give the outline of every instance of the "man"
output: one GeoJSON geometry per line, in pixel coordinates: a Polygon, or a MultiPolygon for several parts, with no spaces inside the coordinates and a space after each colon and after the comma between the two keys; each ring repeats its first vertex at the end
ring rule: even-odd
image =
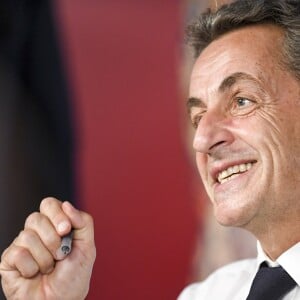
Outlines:
{"type": "MultiPolygon", "coordinates": [[[[229,300],[246,299],[256,273],[267,273],[267,278],[259,292],[267,287],[268,282],[275,282],[271,292],[288,285],[273,281],[274,276],[264,269],[283,270],[276,265],[285,268],[282,278],[291,279],[287,289],[279,295],[280,299],[300,299],[300,278],[298,263],[300,256],[300,191],[299,178],[300,162],[299,158],[300,108],[300,52],[298,27],[300,28],[300,5],[297,1],[269,0],[240,0],[213,13],[204,14],[198,22],[190,28],[190,40],[195,47],[197,56],[191,78],[189,105],[191,118],[196,130],[194,142],[198,167],[204,184],[213,204],[216,218],[222,225],[242,227],[253,233],[258,239],[259,254],[257,260],[247,260],[224,267],[208,278],[205,282],[187,287],[180,296],[179,300],[208,299],[229,300]],[[264,261],[273,268],[264,268],[264,261]]],[[[8,299],[26,299],[26,295],[30,295],[30,299],[83,299],[86,294],[95,253],[91,218],[83,212],[79,212],[67,203],[62,204],[54,199],[46,199],[42,203],[40,212],[30,216],[25,225],[25,229],[3,255],[1,265],[2,283],[8,299]],[[60,244],[60,238],[69,232],[74,227],[73,251],[66,257],[58,257],[56,252],[60,244]]],[[[261,299],[269,300],[275,297],[264,294],[261,299]]],[[[260,299],[251,293],[253,288],[248,299],[260,299]]]]}
{"type": "Polygon", "coordinates": [[[196,162],[206,190],[212,202],[216,219],[221,225],[241,227],[253,233],[258,241],[258,258],[233,263],[218,270],[201,283],[190,285],[180,295],[179,300],[205,299],[214,300],[266,299],[300,299],[300,274],[299,270],[300,254],[300,95],[300,2],[291,0],[239,0],[227,5],[222,6],[215,12],[206,12],[188,28],[188,37],[197,54],[191,77],[188,105],[192,122],[196,130],[193,145],[196,152],[196,162]]]}
{"type": "Polygon", "coordinates": [[[2,286],[7,299],[12,300],[16,299],[45,300],[55,299],[74,300],[78,300],[85,299],[87,294],[93,265],[96,253],[95,248],[93,230],[93,224],[91,216],[74,208],[69,202],[61,202],[53,198],[46,198],[41,203],[40,208],[40,212],[31,214],[27,219],[23,230],[6,251],[2,255],[0,267],[0,272],[2,279],[2,286]],[[59,250],[61,243],[61,238],[70,232],[73,228],[73,239],[71,252],[67,254],[59,250]]]}

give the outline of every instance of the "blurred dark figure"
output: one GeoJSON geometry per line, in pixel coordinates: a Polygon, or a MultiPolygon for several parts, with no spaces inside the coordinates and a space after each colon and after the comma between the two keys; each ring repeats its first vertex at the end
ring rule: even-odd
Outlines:
{"type": "Polygon", "coordinates": [[[63,74],[57,35],[53,13],[53,2],[45,0],[2,0],[0,6],[0,232],[0,251],[3,251],[22,228],[25,218],[29,212],[36,210],[40,201],[43,197],[51,195],[63,200],[73,200],[72,187],[72,157],[73,153],[68,92],[66,81],[63,74]]]}

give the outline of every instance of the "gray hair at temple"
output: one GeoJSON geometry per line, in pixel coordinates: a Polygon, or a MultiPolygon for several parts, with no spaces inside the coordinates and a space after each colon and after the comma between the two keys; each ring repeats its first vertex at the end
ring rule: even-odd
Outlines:
{"type": "Polygon", "coordinates": [[[186,33],[187,43],[193,47],[196,59],[203,50],[213,41],[224,34],[239,28],[257,24],[273,24],[280,27],[284,30],[284,35],[283,48],[281,49],[282,63],[289,70],[300,80],[300,0],[236,0],[229,4],[225,4],[215,11],[209,9],[201,15],[186,28],[186,33]]]}

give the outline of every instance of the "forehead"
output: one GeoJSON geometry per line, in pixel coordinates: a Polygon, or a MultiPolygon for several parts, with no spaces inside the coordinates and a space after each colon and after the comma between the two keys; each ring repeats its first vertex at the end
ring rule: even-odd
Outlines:
{"type": "Polygon", "coordinates": [[[217,90],[224,79],[235,73],[245,73],[261,81],[269,82],[274,79],[274,73],[279,67],[279,62],[280,52],[283,36],[283,32],[279,27],[272,25],[256,25],[238,29],[226,34],[214,41],[208,46],[204,50],[195,62],[191,76],[190,93],[191,97],[206,97],[206,95],[197,95],[200,93],[209,93],[217,90]]]}

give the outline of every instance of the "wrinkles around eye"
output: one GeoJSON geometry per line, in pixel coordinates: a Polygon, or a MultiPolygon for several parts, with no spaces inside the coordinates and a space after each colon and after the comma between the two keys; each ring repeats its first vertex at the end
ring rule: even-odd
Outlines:
{"type": "Polygon", "coordinates": [[[230,110],[232,115],[245,115],[250,113],[256,109],[257,107],[257,102],[253,100],[243,97],[237,97],[231,104],[230,110]]]}

